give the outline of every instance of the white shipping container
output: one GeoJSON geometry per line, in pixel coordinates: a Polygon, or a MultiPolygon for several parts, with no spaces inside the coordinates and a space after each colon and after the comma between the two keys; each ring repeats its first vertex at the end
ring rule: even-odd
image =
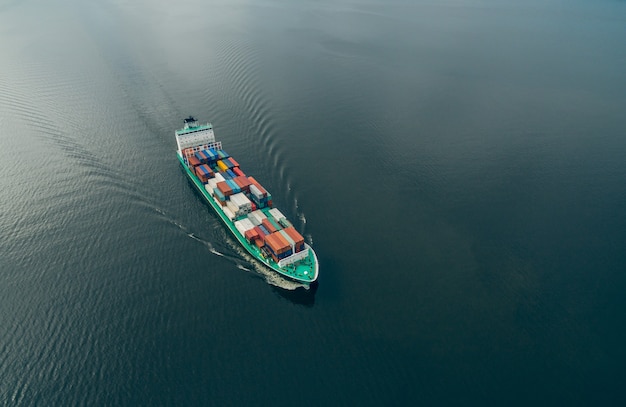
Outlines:
{"type": "Polygon", "coordinates": [[[243,228],[242,223],[241,225],[241,220],[234,222],[234,224],[236,228],[239,232],[240,234],[244,235],[245,231],[243,228]]]}
{"type": "Polygon", "coordinates": [[[250,187],[250,191],[257,199],[261,200],[263,197],[263,193],[253,184],[251,184],[250,187]]]}
{"type": "Polygon", "coordinates": [[[231,201],[227,201],[226,207],[227,207],[235,214],[239,211],[239,207],[231,201]]]}
{"type": "Polygon", "coordinates": [[[256,210],[253,212],[251,212],[251,215],[255,218],[258,223],[257,225],[261,223],[266,217],[266,215],[260,210],[256,210]]]}
{"type": "Polygon", "coordinates": [[[209,191],[208,187],[207,190],[212,193],[213,192],[212,190],[216,188],[217,188],[217,184],[218,182],[216,178],[211,178],[208,182],[208,184],[211,188],[211,190],[209,191]]]}
{"type": "Polygon", "coordinates": [[[227,217],[232,221],[235,217],[235,215],[227,206],[222,208],[227,217]]]}
{"type": "Polygon", "coordinates": [[[238,231],[243,235],[244,235],[246,231],[254,228],[254,226],[250,220],[246,218],[236,221],[234,224],[238,231]]]}
{"type": "Polygon", "coordinates": [[[217,182],[220,182],[225,181],[224,177],[219,173],[217,171],[215,174],[215,180],[216,178],[217,182]]]}
{"type": "Polygon", "coordinates": [[[230,200],[240,208],[246,208],[250,209],[251,207],[251,201],[246,197],[244,193],[238,193],[231,196],[230,200]]]}
{"type": "Polygon", "coordinates": [[[244,225],[245,231],[255,228],[252,222],[248,219],[246,218],[241,220],[243,227],[244,225]]]}
{"type": "Polygon", "coordinates": [[[287,241],[291,247],[292,251],[292,253],[295,253],[295,242],[291,238],[284,230],[280,230],[279,232],[287,241]]]}
{"type": "Polygon", "coordinates": [[[268,217],[263,213],[263,211],[259,209],[256,210],[251,213],[255,216],[258,217],[260,221],[268,217]]]}
{"type": "Polygon", "coordinates": [[[270,215],[277,221],[281,221],[280,220],[285,218],[285,216],[276,208],[274,208],[269,210],[270,215]]]}
{"type": "Polygon", "coordinates": [[[250,213],[249,215],[248,213],[248,218],[252,223],[255,226],[259,226],[261,223],[257,218],[250,213]]]}

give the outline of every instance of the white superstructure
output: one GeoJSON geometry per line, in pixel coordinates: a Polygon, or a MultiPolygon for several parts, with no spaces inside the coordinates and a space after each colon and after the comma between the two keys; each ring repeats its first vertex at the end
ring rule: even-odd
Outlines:
{"type": "Polygon", "coordinates": [[[212,124],[208,123],[202,125],[191,116],[184,120],[184,128],[176,131],[176,139],[178,150],[182,157],[186,157],[198,151],[205,150],[210,148],[221,149],[222,147],[221,142],[216,142],[212,124]]]}

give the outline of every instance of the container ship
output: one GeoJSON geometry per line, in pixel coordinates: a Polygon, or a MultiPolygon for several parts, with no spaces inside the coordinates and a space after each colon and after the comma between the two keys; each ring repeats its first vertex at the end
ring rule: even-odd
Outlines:
{"type": "Polygon", "coordinates": [[[175,131],[178,158],[190,179],[239,243],[253,257],[270,269],[291,280],[306,284],[316,281],[319,270],[318,260],[314,251],[286,217],[273,204],[272,195],[253,177],[245,174],[236,160],[223,150],[221,141],[216,141],[212,123],[200,124],[191,116],[184,120],[184,128],[175,131]]]}

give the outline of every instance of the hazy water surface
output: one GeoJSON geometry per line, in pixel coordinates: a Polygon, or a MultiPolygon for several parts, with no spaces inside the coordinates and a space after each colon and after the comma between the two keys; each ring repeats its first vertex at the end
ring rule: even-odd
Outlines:
{"type": "Polygon", "coordinates": [[[6,405],[545,405],[616,405],[623,401],[626,325],[626,214],[626,4],[622,1],[379,1],[183,1],[0,1],[0,403],[6,405]],[[175,156],[173,132],[189,114],[213,124],[226,149],[274,195],[274,201],[315,248],[321,263],[319,285],[306,290],[264,271],[242,252],[186,178],[175,156]]]}

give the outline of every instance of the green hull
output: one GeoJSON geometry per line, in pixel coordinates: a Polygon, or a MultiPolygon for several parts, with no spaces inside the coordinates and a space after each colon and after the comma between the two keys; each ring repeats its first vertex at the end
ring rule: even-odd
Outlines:
{"type": "MultiPolygon", "coordinates": [[[[309,252],[308,257],[296,263],[281,267],[271,258],[266,257],[255,245],[251,245],[237,229],[232,221],[226,216],[221,207],[206,190],[203,183],[199,179],[189,168],[180,154],[177,154],[179,161],[198,190],[220,218],[231,233],[248,253],[262,264],[274,271],[287,278],[301,283],[308,284],[313,282],[317,279],[319,267],[315,253],[311,247],[307,244],[304,245],[309,252]]],[[[264,212],[269,210],[265,208],[264,212]]]]}

